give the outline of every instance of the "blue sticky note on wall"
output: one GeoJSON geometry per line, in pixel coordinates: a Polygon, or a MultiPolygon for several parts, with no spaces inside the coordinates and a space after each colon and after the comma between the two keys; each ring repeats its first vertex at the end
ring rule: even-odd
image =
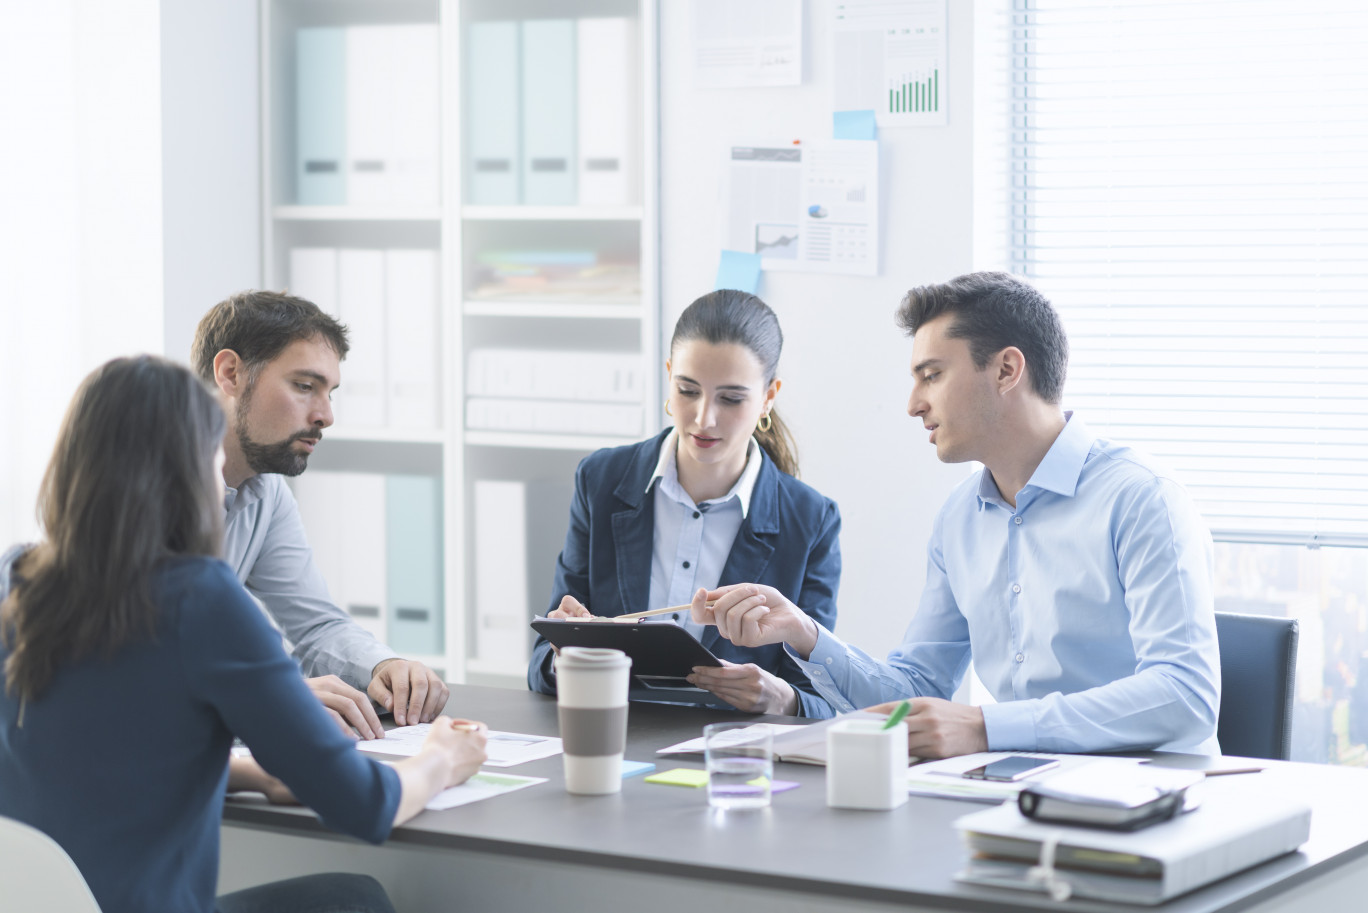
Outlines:
{"type": "Polygon", "coordinates": [[[728,250],[722,250],[714,289],[736,289],[754,294],[758,287],[761,268],[761,255],[728,250]]]}
{"type": "Polygon", "coordinates": [[[865,140],[874,140],[878,137],[874,110],[868,110],[859,110],[837,111],[833,113],[833,138],[838,139],[865,140]]]}

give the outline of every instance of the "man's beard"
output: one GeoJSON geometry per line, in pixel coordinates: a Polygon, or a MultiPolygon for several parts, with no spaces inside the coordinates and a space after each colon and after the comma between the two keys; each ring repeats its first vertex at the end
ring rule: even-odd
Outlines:
{"type": "Polygon", "coordinates": [[[250,469],[256,474],[273,473],[293,477],[302,473],[307,468],[308,452],[300,453],[293,450],[293,443],[300,440],[321,440],[321,432],[310,428],[299,432],[282,441],[268,444],[255,441],[249,435],[246,429],[246,415],[249,396],[239,402],[237,421],[237,435],[239,446],[250,469]]]}

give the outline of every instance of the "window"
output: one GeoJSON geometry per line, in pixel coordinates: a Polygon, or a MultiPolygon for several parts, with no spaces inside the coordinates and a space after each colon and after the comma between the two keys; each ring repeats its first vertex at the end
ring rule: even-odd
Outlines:
{"type": "Polygon", "coordinates": [[[1060,308],[1073,348],[1065,402],[1100,432],[1158,455],[1184,480],[1217,538],[1216,609],[1299,618],[1301,625],[1293,758],[1368,765],[1368,398],[1368,55],[1368,7],[1358,2],[1316,0],[1295,4],[1234,0],[1111,2],[1100,0],[979,0],[975,24],[976,259],[982,268],[1004,268],[1027,277],[1060,308]]]}

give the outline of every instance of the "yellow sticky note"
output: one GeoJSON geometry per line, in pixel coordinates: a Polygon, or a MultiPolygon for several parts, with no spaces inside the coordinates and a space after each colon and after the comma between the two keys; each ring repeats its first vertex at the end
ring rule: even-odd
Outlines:
{"type": "Polygon", "coordinates": [[[709,778],[706,770],[683,768],[677,768],[651,775],[645,778],[645,782],[696,788],[705,786],[708,782],[709,778]]]}

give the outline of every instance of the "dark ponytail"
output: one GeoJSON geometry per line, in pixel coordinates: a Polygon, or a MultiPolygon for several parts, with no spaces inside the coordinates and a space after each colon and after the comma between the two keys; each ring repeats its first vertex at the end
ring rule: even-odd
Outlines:
{"type": "MultiPolygon", "coordinates": [[[[701,340],[714,345],[740,344],[754,354],[764,369],[766,387],[775,379],[783,338],[776,315],[759,297],[739,290],[718,290],[698,298],[678,318],[670,344],[671,354],[680,343],[701,340]]],[[[762,432],[758,427],[754,435],[764,451],[781,471],[795,477],[799,475],[796,444],[791,433],[776,411],[769,411],[770,427],[762,432]]]]}

